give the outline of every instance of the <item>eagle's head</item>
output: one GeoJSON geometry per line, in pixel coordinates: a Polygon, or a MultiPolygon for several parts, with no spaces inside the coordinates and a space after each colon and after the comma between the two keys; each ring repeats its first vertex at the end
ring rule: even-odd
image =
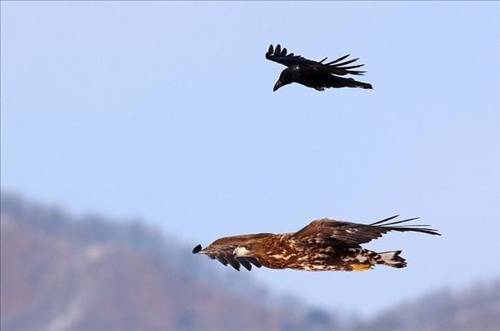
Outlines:
{"type": "Polygon", "coordinates": [[[196,246],[192,249],[192,253],[195,254],[199,253],[202,249],[202,248],[201,244],[200,244],[196,246]]]}

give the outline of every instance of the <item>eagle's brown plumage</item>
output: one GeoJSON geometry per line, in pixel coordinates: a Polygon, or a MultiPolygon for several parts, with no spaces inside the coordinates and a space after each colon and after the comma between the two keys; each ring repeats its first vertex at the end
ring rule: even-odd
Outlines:
{"type": "Polygon", "coordinates": [[[424,225],[411,225],[403,224],[418,218],[405,219],[398,221],[393,221],[398,215],[368,225],[327,219],[315,220],[302,229],[294,233],[277,234],[267,233],[243,235],[220,238],[204,249],[199,245],[192,250],[194,254],[199,253],[204,254],[226,265],[230,265],[237,270],[242,266],[250,271],[253,266],[259,267],[263,266],[274,269],[292,269],[314,271],[359,271],[368,270],[377,264],[387,265],[392,267],[401,268],[406,266],[406,260],[400,256],[401,250],[378,253],[362,248],[360,245],[380,237],[389,231],[408,232],[417,232],[435,235],[440,235],[437,230],[428,228],[424,225]]]}

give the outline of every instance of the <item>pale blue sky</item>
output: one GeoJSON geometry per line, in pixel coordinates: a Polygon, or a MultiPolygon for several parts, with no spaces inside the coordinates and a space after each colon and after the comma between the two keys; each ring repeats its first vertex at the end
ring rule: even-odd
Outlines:
{"type": "Polygon", "coordinates": [[[441,238],[412,234],[393,234],[367,246],[378,250],[403,249],[410,266],[402,271],[383,267],[368,273],[317,273],[259,270],[253,276],[277,290],[297,294],[313,304],[368,313],[443,285],[460,286],[478,279],[500,275],[500,94],[500,7],[498,3],[261,3],[81,2],[77,3],[1,2],[1,188],[15,191],[42,202],[60,204],[75,213],[95,212],[115,217],[140,217],[189,243],[205,245],[222,235],[258,232],[287,232],[297,230],[314,218],[329,217],[369,222],[397,213],[410,217],[418,216],[444,233],[441,238]],[[272,87],[282,67],[263,58],[269,44],[278,42],[298,54],[317,59],[351,54],[367,65],[364,80],[374,85],[374,91],[355,89],[330,90],[322,93],[296,85],[287,86],[273,94],[272,87]]]}

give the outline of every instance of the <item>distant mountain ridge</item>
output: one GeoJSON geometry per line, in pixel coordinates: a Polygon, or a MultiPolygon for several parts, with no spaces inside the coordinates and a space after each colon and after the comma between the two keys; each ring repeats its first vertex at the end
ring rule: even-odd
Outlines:
{"type": "Polygon", "coordinates": [[[257,286],[247,274],[215,274],[207,261],[192,259],[191,248],[181,243],[172,237],[161,233],[156,229],[151,228],[139,220],[115,220],[91,214],[79,217],[72,216],[57,207],[48,207],[28,201],[15,194],[2,193],[1,197],[2,215],[14,220],[18,223],[26,225],[43,233],[64,238],[87,245],[98,244],[103,244],[129,248],[158,259],[165,263],[170,265],[186,278],[193,281],[200,278],[214,280],[218,278],[225,283],[242,281],[246,290],[242,293],[254,293],[266,297],[265,289],[257,286]]]}
{"type": "Polygon", "coordinates": [[[446,330],[459,331],[491,331],[498,330],[500,326],[500,279],[482,282],[461,291],[453,291],[449,289],[443,289],[425,295],[415,300],[397,306],[377,316],[373,319],[365,322],[352,328],[353,331],[442,331],[446,330]]]}
{"type": "Polygon", "coordinates": [[[73,217],[56,208],[48,208],[25,200],[14,194],[1,194],[1,258],[2,262],[1,293],[1,331],[44,330],[218,330],[310,330],[309,325],[318,325],[314,330],[329,330],[333,325],[332,317],[323,311],[290,304],[285,307],[274,303],[266,289],[255,285],[250,275],[238,273],[218,273],[211,270],[209,260],[193,259],[190,249],[138,222],[113,222],[97,216],[73,217]]]}
{"type": "Polygon", "coordinates": [[[82,331],[175,330],[183,331],[218,330],[343,331],[475,331],[494,331],[500,326],[500,279],[485,283],[457,292],[446,290],[437,291],[407,303],[399,305],[367,321],[352,320],[303,305],[295,301],[277,302],[268,290],[255,284],[249,274],[214,272],[208,261],[193,258],[188,247],[136,221],[114,222],[98,216],[73,217],[57,208],[49,208],[28,201],[14,194],[1,193],[1,331],[68,330],[82,331]]]}

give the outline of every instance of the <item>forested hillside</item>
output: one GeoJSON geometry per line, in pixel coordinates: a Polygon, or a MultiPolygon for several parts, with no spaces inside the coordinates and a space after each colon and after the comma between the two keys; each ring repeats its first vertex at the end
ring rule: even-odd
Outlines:
{"type": "Polygon", "coordinates": [[[198,330],[255,330],[324,331],[328,330],[351,331],[472,331],[494,331],[500,324],[500,280],[483,283],[461,291],[441,290],[393,308],[367,321],[354,320],[300,304],[300,300],[280,300],[272,295],[270,291],[254,283],[251,274],[231,272],[217,272],[209,262],[203,259],[193,259],[189,247],[137,221],[115,221],[93,216],[75,218],[58,209],[41,206],[11,194],[1,194],[1,331],[68,330],[82,331],[175,330],[191,331],[198,330]]]}

